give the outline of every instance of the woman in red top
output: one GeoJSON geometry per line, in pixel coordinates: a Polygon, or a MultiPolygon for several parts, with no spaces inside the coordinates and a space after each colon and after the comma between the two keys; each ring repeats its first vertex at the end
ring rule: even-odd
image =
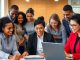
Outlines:
{"type": "Polygon", "coordinates": [[[64,48],[66,57],[76,59],[80,59],[80,14],[76,14],[72,16],[70,20],[70,22],[71,28],[73,32],[72,31],[67,41],[67,43],[66,43],[64,48]]]}

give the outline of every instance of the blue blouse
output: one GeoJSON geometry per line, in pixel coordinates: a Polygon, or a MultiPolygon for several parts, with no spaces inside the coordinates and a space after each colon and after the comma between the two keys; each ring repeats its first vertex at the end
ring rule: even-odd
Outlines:
{"type": "Polygon", "coordinates": [[[7,39],[3,33],[0,33],[0,59],[3,58],[7,58],[8,60],[8,56],[11,54],[16,55],[14,54],[19,54],[19,52],[18,52],[16,43],[15,36],[13,35],[8,38],[7,39]]]}

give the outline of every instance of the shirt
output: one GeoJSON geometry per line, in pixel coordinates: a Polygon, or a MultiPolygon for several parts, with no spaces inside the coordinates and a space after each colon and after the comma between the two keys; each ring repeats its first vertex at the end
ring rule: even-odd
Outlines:
{"type": "Polygon", "coordinates": [[[27,34],[28,35],[29,35],[35,32],[34,27],[34,22],[29,22],[31,23],[26,23],[24,26],[25,30],[26,28],[27,34]]]}
{"type": "Polygon", "coordinates": [[[8,59],[8,56],[11,54],[16,55],[14,54],[19,54],[18,50],[17,49],[16,43],[15,36],[13,35],[8,38],[7,39],[3,33],[0,33],[0,59],[3,58],[8,59]]]}
{"type": "Polygon", "coordinates": [[[43,52],[42,44],[43,40],[43,36],[39,37],[37,36],[38,41],[37,42],[37,54],[39,54],[43,52]]]}

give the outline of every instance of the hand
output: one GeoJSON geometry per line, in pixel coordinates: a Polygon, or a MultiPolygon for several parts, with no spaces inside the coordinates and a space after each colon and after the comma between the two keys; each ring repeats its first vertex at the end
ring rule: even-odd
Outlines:
{"type": "Polygon", "coordinates": [[[28,52],[24,52],[22,55],[22,57],[28,56],[29,55],[28,52]]]}
{"type": "Polygon", "coordinates": [[[13,56],[10,60],[20,60],[21,56],[20,54],[17,54],[13,56]]]}
{"type": "Polygon", "coordinates": [[[19,46],[23,46],[24,44],[24,37],[23,39],[19,41],[19,46]]]}
{"type": "Polygon", "coordinates": [[[72,54],[67,53],[65,52],[66,57],[71,58],[72,58],[72,54]]]}
{"type": "Polygon", "coordinates": [[[43,58],[45,57],[45,55],[46,54],[42,53],[38,55],[42,56],[40,57],[43,58]]]}

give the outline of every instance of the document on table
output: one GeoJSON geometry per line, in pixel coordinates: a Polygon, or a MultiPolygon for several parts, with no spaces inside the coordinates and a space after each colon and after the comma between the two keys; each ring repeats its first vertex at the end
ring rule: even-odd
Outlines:
{"type": "Polygon", "coordinates": [[[39,55],[31,55],[23,57],[26,59],[43,59],[45,58],[41,58],[43,57],[39,55]]]}

